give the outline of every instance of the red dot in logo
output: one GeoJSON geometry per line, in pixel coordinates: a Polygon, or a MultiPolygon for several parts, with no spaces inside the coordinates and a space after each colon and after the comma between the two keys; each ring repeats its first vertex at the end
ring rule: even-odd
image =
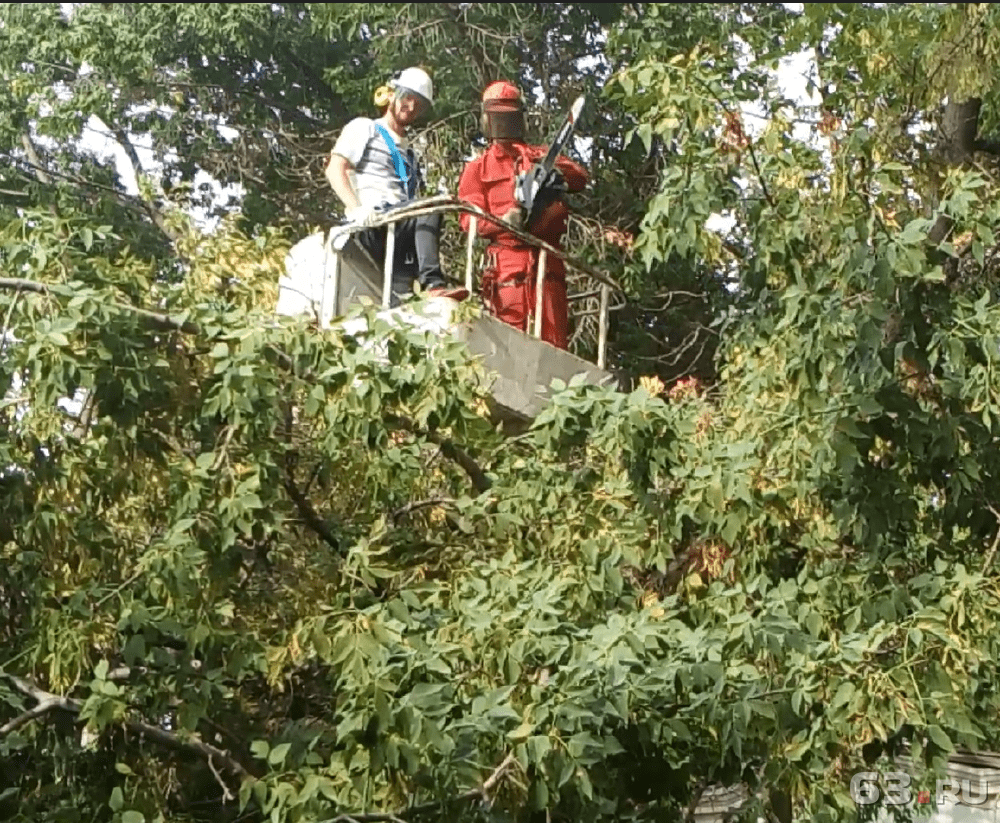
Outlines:
{"type": "Polygon", "coordinates": [[[917,792],[917,802],[920,804],[930,804],[930,794],[929,790],[923,790],[917,792]]]}

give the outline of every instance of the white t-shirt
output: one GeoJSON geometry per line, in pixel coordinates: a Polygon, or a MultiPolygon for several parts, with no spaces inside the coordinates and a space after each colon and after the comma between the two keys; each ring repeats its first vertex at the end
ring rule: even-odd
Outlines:
{"type": "MultiPolygon", "coordinates": [[[[362,206],[380,207],[384,204],[394,205],[408,199],[405,187],[397,172],[389,147],[375,125],[376,121],[369,118],[359,117],[352,120],[343,128],[331,153],[347,158],[353,167],[351,180],[362,206]]],[[[416,173],[416,162],[411,152],[406,138],[393,132],[381,118],[379,123],[389,132],[410,174],[416,173]]]]}

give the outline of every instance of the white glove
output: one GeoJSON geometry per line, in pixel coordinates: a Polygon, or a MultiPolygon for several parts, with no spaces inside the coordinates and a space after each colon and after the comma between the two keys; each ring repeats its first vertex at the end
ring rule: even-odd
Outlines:
{"type": "Polygon", "coordinates": [[[373,207],[362,205],[346,211],[346,217],[352,223],[359,226],[366,227],[370,227],[379,214],[373,207]]]}

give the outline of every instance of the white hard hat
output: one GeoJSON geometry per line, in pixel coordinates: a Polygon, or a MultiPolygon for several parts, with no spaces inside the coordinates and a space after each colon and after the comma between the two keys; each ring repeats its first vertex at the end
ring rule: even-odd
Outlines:
{"type": "Polygon", "coordinates": [[[392,87],[398,91],[403,90],[411,92],[425,98],[429,104],[433,104],[433,82],[425,70],[415,67],[404,69],[395,80],[391,82],[392,87]]]}

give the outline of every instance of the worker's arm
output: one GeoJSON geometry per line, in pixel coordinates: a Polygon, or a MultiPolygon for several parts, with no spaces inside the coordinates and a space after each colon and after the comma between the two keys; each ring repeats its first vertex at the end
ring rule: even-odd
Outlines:
{"type": "Polygon", "coordinates": [[[559,156],[556,161],[556,167],[563,177],[566,183],[567,191],[572,192],[578,192],[584,189],[588,180],[588,175],[585,169],[581,165],[570,159],[563,156],[559,156]]]}
{"type": "MultiPolygon", "coordinates": [[[[489,213],[485,195],[480,180],[481,164],[475,160],[467,163],[460,178],[458,189],[458,198],[489,213]]],[[[477,219],[477,235],[489,239],[494,239],[502,233],[502,229],[492,222],[482,219],[477,219]]],[[[468,232],[470,227],[472,215],[463,212],[460,216],[460,224],[463,231],[468,232]]]]}
{"type": "Polygon", "coordinates": [[[345,207],[345,212],[349,213],[360,207],[361,204],[350,178],[350,172],[354,169],[351,163],[347,158],[332,152],[326,167],[325,175],[336,195],[345,207]]]}

